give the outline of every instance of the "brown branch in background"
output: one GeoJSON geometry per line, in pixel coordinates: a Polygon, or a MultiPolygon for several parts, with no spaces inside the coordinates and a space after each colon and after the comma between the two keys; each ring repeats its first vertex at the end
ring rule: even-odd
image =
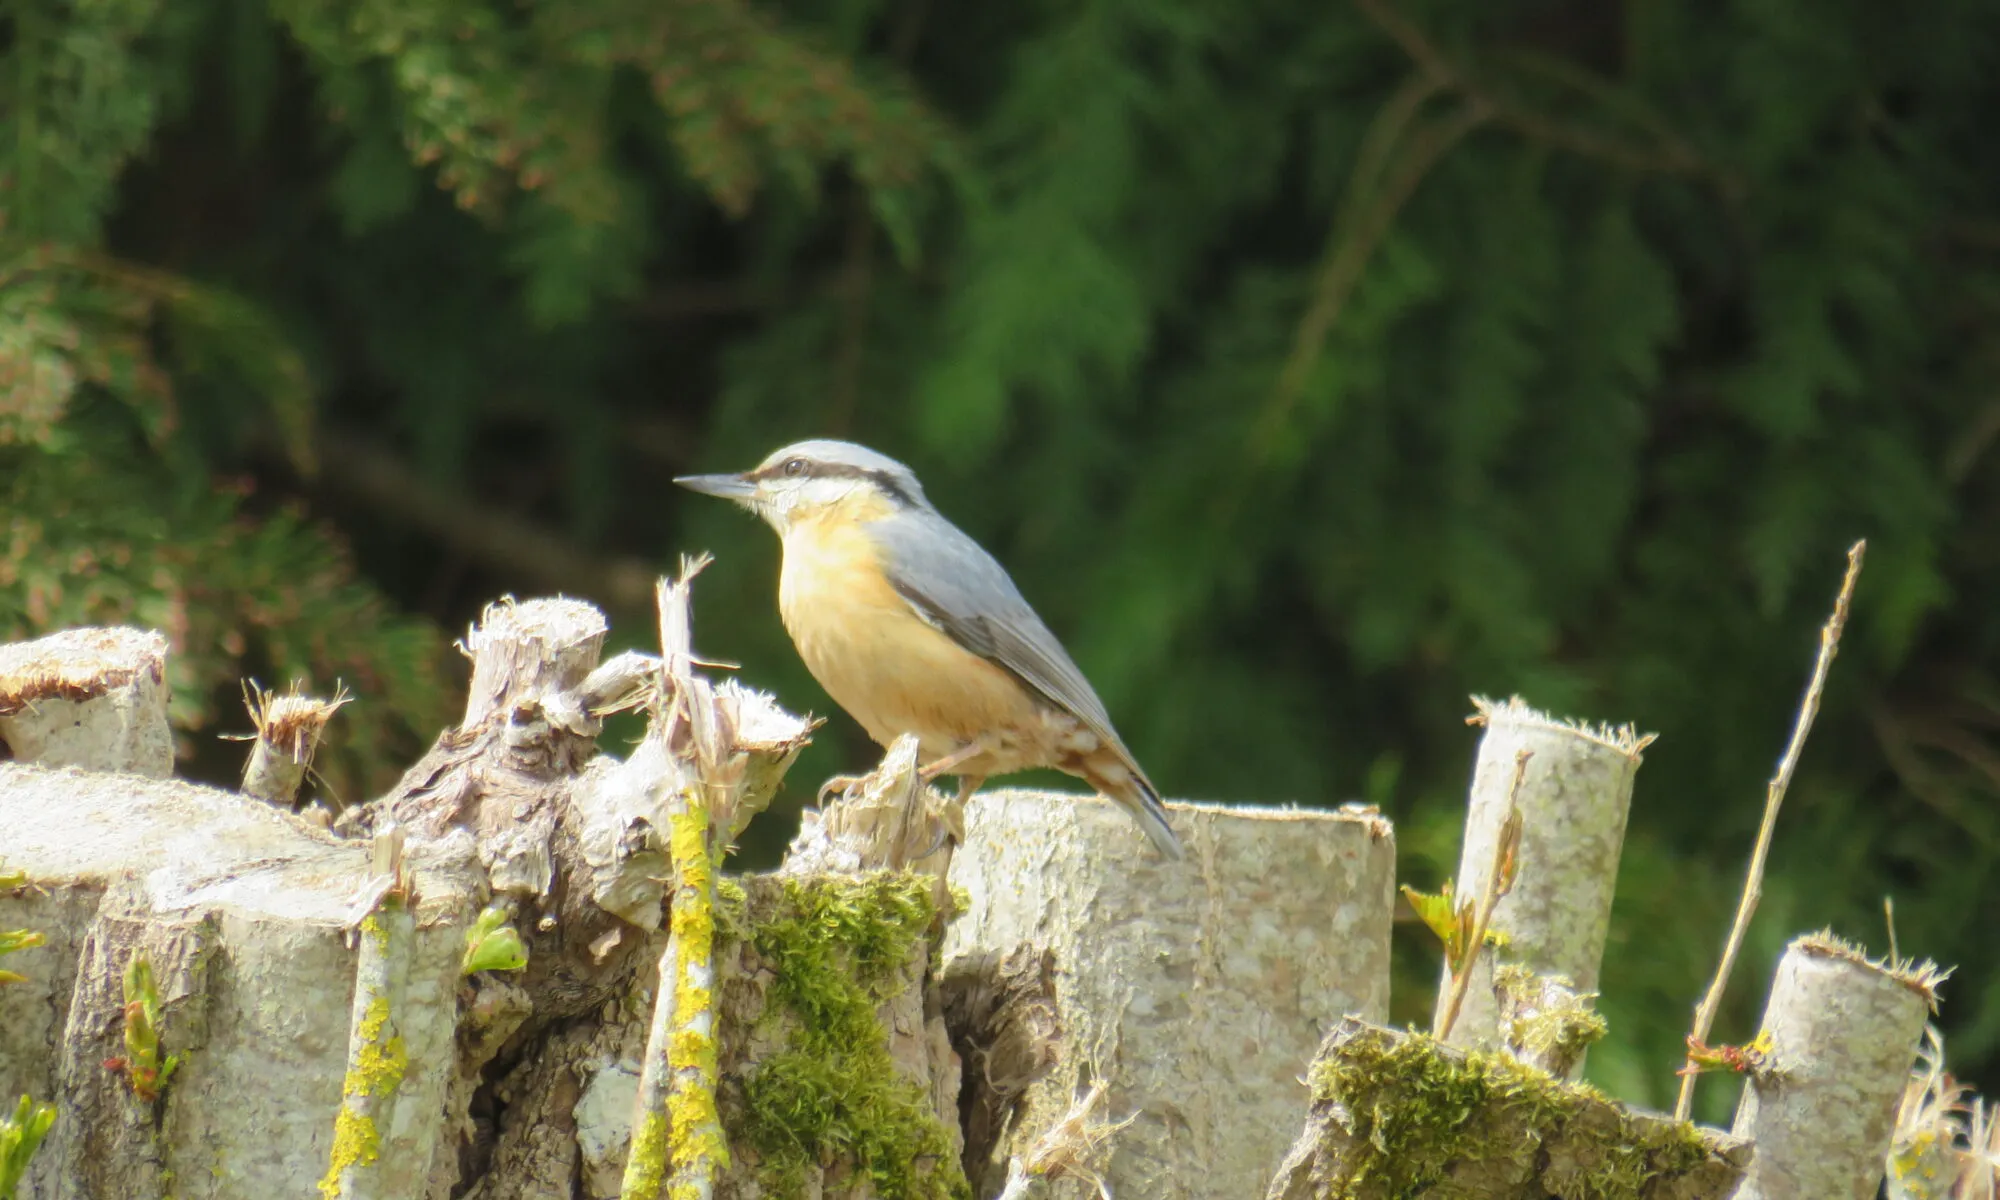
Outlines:
{"type": "MultiPolygon", "coordinates": [[[[840,320],[826,407],[826,429],[833,435],[844,436],[852,431],[861,395],[876,261],[876,222],[868,187],[856,187],[849,199],[845,245],[845,261],[840,272],[840,320]]],[[[890,61],[906,67],[923,33],[929,13],[929,0],[905,0],[896,16],[888,47],[890,61]]]]}
{"type": "Polygon", "coordinates": [[[851,432],[857,410],[866,353],[875,256],[875,223],[866,192],[859,189],[850,198],[845,241],[845,259],[837,341],[835,346],[826,404],[826,427],[831,435],[843,436],[851,432]]]}
{"type": "Polygon", "coordinates": [[[590,596],[610,608],[637,610],[652,605],[654,576],[649,566],[635,559],[592,555],[580,551],[573,540],[544,525],[482,505],[470,496],[436,486],[412,465],[374,441],[325,426],[318,433],[322,456],[321,479],[335,491],[381,512],[392,514],[402,523],[431,536],[489,568],[521,581],[523,589],[559,591],[590,596]]]}
{"type": "Polygon", "coordinates": [[[1523,749],[1517,753],[1507,800],[1507,812],[1496,842],[1493,868],[1489,873],[1462,960],[1452,978],[1452,989],[1432,1035],[1440,1041],[1447,1039],[1460,1013],[1473,973],[1473,967],[1483,949],[1493,912],[1500,898],[1511,890],[1523,824],[1518,802],[1532,750],[1523,749]]]}
{"type": "MultiPolygon", "coordinates": [[[[1832,613],[1823,627],[1815,667],[1800,706],[1789,744],[1768,786],[1765,809],[1749,865],[1740,902],[1713,982],[1697,1009],[1689,1039],[1690,1046],[1706,1043],[1750,922],[1761,897],[1761,882],[1778,814],[1807,737],[1819,709],[1824,686],[1848,616],[1866,545],[1865,540],[1856,542],[1848,551],[1848,564],[1832,613]]],[[[1696,1075],[1684,1074],[1674,1112],[1677,1119],[1687,1120],[1691,1112],[1696,1075]]],[[[1686,1069],[1697,1065],[1689,1058],[1686,1069]]]]}
{"type": "MultiPolygon", "coordinates": [[[[1451,147],[1489,117],[1489,110],[1475,102],[1450,115],[1429,123],[1407,138],[1408,147],[1362,207],[1357,195],[1334,222],[1334,235],[1311,301],[1295,333],[1293,345],[1270,400],[1256,424],[1253,436],[1253,457],[1261,462],[1284,435],[1288,420],[1326,343],[1374,252],[1417,187],[1451,147]]],[[[1415,112],[1406,110],[1409,94],[1400,94],[1377,119],[1381,124],[1408,126],[1415,112]]]]}
{"type": "MultiPolygon", "coordinates": [[[[1713,171],[1686,141],[1664,129],[1654,129],[1655,147],[1643,150],[1538,113],[1489,87],[1453,61],[1415,24],[1382,0],[1354,0],[1358,10],[1389,37],[1430,77],[1466,97],[1467,101],[1490,112],[1497,122],[1533,141],[1627,169],[1656,174],[1713,175],[1713,171]]],[[[1545,62],[1535,68],[1575,89],[1602,94],[1602,90],[1580,72],[1558,72],[1545,62]]]]}

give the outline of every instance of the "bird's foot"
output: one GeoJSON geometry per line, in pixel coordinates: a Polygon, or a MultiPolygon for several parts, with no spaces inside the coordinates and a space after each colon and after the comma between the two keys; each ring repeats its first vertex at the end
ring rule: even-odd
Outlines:
{"type": "Polygon", "coordinates": [[[928,848],[916,855],[913,861],[920,861],[945,848],[947,844],[961,844],[965,841],[964,820],[964,809],[966,801],[984,781],[984,776],[960,776],[960,788],[956,797],[941,804],[931,812],[938,825],[937,837],[928,848]]]}

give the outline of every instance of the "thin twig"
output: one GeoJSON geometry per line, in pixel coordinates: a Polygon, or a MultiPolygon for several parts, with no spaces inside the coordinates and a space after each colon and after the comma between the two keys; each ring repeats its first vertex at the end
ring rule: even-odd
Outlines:
{"type": "MultiPolygon", "coordinates": [[[[1732,969],[1761,896],[1761,883],[1777,817],[1807,737],[1819,709],[1824,686],[1848,616],[1854,589],[1861,569],[1866,540],[1856,542],[1848,551],[1848,566],[1832,612],[1822,629],[1814,670],[1799,708],[1790,742],[1767,789],[1765,809],[1749,865],[1740,902],[1713,981],[1697,1009],[1688,1044],[1705,1044],[1720,1006],[1732,969]]],[[[1691,1112],[1696,1075],[1687,1073],[1682,1079],[1675,1110],[1676,1120],[1687,1120],[1691,1112]]]]}
{"type": "Polygon", "coordinates": [[[671,900],[668,935],[659,963],[660,979],[640,1077],[631,1144],[619,1193],[623,1200],[658,1200],[664,1191],[680,1200],[709,1200],[730,1155],[717,1108],[719,1040],[714,952],[716,871],[721,857],[717,826],[728,824],[743,777],[731,731],[724,731],[711,686],[693,673],[690,600],[691,580],[711,561],[705,555],[684,559],[678,580],[657,585],[662,671],[649,737],[661,737],[677,765],[663,796],[671,851],[671,900]]]}
{"type": "Polygon", "coordinates": [[[1532,751],[1523,748],[1517,754],[1500,835],[1496,840],[1494,861],[1485,885],[1462,960],[1452,978],[1452,989],[1433,1036],[1441,1041],[1447,1039],[1459,1015],[1498,900],[1511,888],[1513,867],[1519,847],[1522,825],[1518,801],[1532,751]]]}
{"type": "Polygon", "coordinates": [[[376,833],[372,847],[371,882],[363,889],[375,893],[373,909],[361,919],[346,1071],[326,1172],[317,1188],[324,1200],[376,1200],[389,1194],[389,1182],[394,1176],[388,1131],[393,1127],[397,1093],[409,1067],[402,1032],[410,1014],[405,1010],[416,901],[404,857],[404,830],[392,824],[376,833]],[[383,881],[389,886],[375,892],[375,883],[383,881]]]}

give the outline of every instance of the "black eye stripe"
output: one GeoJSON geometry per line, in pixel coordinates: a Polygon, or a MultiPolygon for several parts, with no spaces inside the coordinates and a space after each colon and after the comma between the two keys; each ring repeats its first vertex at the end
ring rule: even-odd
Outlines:
{"type": "Polygon", "coordinates": [[[750,473],[749,478],[759,481],[783,477],[799,479],[854,479],[872,482],[898,504],[908,507],[916,506],[916,499],[893,474],[854,465],[794,457],[750,473]]]}

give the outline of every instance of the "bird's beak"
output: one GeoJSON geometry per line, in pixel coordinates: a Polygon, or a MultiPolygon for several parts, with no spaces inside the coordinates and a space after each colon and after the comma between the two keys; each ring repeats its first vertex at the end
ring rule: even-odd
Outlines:
{"type": "Polygon", "coordinates": [[[673,480],[675,484],[696,492],[728,499],[746,507],[753,506],[758,493],[757,484],[740,474],[712,474],[677,477],[673,480]]]}

